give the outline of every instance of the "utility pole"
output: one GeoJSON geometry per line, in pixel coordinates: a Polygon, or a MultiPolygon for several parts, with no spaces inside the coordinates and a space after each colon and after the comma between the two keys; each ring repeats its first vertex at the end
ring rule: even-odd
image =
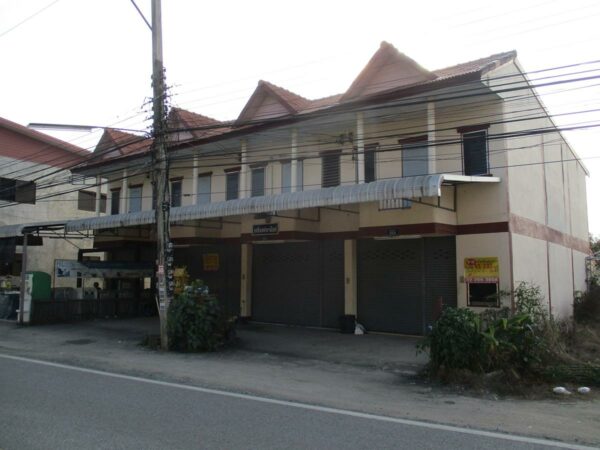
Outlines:
{"type": "Polygon", "coordinates": [[[170,227],[169,223],[170,203],[168,183],[167,141],[166,136],[167,120],[166,94],[163,63],[162,46],[161,0],[152,0],[152,35],[153,69],[152,81],[153,89],[153,188],[155,193],[156,243],[156,299],[160,321],[161,348],[168,351],[167,314],[173,293],[173,273],[172,269],[173,255],[173,249],[170,240],[170,227]]]}

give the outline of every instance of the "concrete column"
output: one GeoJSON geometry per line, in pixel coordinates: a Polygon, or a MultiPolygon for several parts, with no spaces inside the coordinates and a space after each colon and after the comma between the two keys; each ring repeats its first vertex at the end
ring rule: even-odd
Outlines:
{"type": "Polygon", "coordinates": [[[128,199],[128,188],[127,169],[124,169],[122,173],[121,195],[120,204],[120,213],[123,214],[129,212],[127,211],[128,199]]]}
{"type": "Polygon", "coordinates": [[[291,192],[296,192],[298,185],[298,177],[297,169],[298,165],[297,154],[297,129],[293,129],[291,137],[291,192]]]}
{"type": "Polygon", "coordinates": [[[248,179],[248,175],[247,152],[247,144],[246,140],[241,140],[241,162],[240,179],[239,198],[249,198],[248,179]]]}
{"type": "Polygon", "coordinates": [[[344,296],[345,302],[344,311],[346,315],[357,315],[357,243],[355,239],[344,240],[344,275],[345,279],[344,286],[344,296]]]}
{"type": "Polygon", "coordinates": [[[437,155],[437,151],[435,146],[436,138],[436,130],[435,107],[435,102],[430,100],[429,100],[427,104],[427,121],[428,159],[428,173],[433,174],[437,173],[436,165],[437,155]]]}
{"type": "Polygon", "coordinates": [[[96,216],[99,216],[101,211],[101,182],[102,180],[100,176],[96,176],[96,184],[95,205],[95,210],[96,216]]]}
{"type": "Polygon", "coordinates": [[[356,115],[356,139],[355,139],[357,151],[355,165],[356,163],[356,172],[357,176],[356,183],[360,184],[365,182],[364,157],[364,116],[363,112],[357,112],[356,115]]]}
{"type": "Polygon", "coordinates": [[[198,177],[199,173],[198,162],[198,157],[194,156],[193,160],[192,181],[192,204],[197,204],[198,202],[198,177]]]}
{"type": "Polygon", "coordinates": [[[251,317],[252,310],[251,305],[252,279],[252,244],[245,243],[241,245],[241,284],[240,307],[240,317],[251,317]]]}

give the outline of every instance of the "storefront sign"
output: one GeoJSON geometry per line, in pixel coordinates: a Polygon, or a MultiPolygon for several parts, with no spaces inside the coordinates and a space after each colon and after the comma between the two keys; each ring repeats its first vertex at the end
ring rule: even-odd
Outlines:
{"type": "Polygon", "coordinates": [[[203,271],[218,271],[220,266],[220,261],[218,253],[207,253],[202,255],[203,261],[203,271]]]}
{"type": "Polygon", "coordinates": [[[274,223],[270,224],[259,224],[253,225],[252,231],[252,235],[256,236],[267,235],[275,235],[279,232],[277,223],[274,223]]]}
{"type": "Polygon", "coordinates": [[[499,279],[499,263],[497,257],[470,257],[464,259],[464,278],[466,283],[498,283],[499,279]]]}
{"type": "Polygon", "coordinates": [[[57,278],[67,278],[71,277],[90,278],[138,278],[151,277],[154,270],[152,263],[136,262],[110,261],[82,261],[57,259],[55,262],[55,274],[57,278]]]}

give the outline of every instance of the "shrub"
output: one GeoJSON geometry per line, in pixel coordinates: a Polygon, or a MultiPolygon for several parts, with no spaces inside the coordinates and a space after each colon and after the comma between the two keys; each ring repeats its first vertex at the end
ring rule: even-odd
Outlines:
{"type": "Polygon", "coordinates": [[[428,351],[430,358],[430,369],[437,372],[441,369],[458,369],[481,370],[481,359],[482,337],[479,331],[480,325],[479,319],[475,313],[469,309],[463,308],[448,308],[443,309],[441,316],[435,323],[430,333],[419,346],[419,351],[428,351]]]}
{"type": "Polygon", "coordinates": [[[169,348],[182,351],[213,351],[222,346],[233,337],[233,320],[226,317],[218,300],[215,296],[208,293],[201,281],[197,280],[185,289],[183,293],[179,294],[169,306],[167,324],[169,348]]]}
{"type": "Polygon", "coordinates": [[[576,296],[574,304],[574,317],[576,321],[581,323],[590,322],[596,322],[600,320],[600,285],[592,284],[589,290],[586,292],[576,296]]]}
{"type": "Polygon", "coordinates": [[[419,351],[428,350],[430,358],[430,370],[439,375],[447,369],[465,369],[478,372],[488,372],[500,370],[514,374],[527,374],[540,373],[541,369],[563,346],[559,326],[545,308],[540,288],[528,283],[520,283],[514,292],[517,312],[512,314],[508,308],[487,310],[480,315],[475,314],[472,310],[464,308],[446,308],[440,318],[433,326],[431,332],[420,346],[419,351]]]}

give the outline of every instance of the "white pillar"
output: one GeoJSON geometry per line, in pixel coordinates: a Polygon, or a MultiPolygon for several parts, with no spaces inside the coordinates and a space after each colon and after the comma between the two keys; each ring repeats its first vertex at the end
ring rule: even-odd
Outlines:
{"type": "Polygon", "coordinates": [[[121,195],[120,208],[120,213],[124,214],[128,212],[127,209],[128,201],[127,196],[128,198],[128,190],[127,169],[124,169],[122,173],[121,195]]]}
{"type": "Polygon", "coordinates": [[[291,137],[291,175],[291,192],[296,192],[298,185],[298,176],[297,143],[297,129],[293,129],[291,137]]]}
{"type": "Polygon", "coordinates": [[[240,307],[240,317],[251,317],[251,299],[252,277],[252,244],[245,243],[241,245],[241,284],[240,307]]]}
{"type": "Polygon", "coordinates": [[[246,140],[241,140],[241,158],[240,183],[240,188],[239,198],[245,198],[249,197],[248,182],[248,175],[247,152],[247,144],[246,140]]]}
{"type": "Polygon", "coordinates": [[[357,315],[357,244],[355,239],[351,239],[344,241],[344,304],[344,311],[346,315],[357,315]]]}
{"type": "Polygon", "coordinates": [[[364,160],[364,116],[363,112],[357,112],[356,117],[356,145],[357,151],[355,164],[356,164],[357,177],[356,182],[358,184],[364,183],[365,179],[364,160]]]}
{"type": "Polygon", "coordinates": [[[435,107],[435,101],[429,100],[427,104],[427,130],[428,152],[427,151],[428,159],[428,173],[433,174],[437,173],[436,167],[437,151],[435,144],[436,140],[436,130],[435,107]]]}
{"type": "Polygon", "coordinates": [[[100,176],[96,176],[96,185],[95,206],[95,210],[96,216],[99,216],[101,211],[101,182],[102,180],[100,176]]]}
{"type": "Polygon", "coordinates": [[[198,162],[198,157],[194,156],[193,160],[192,181],[192,204],[197,204],[198,202],[198,177],[199,173],[198,162]]]}

